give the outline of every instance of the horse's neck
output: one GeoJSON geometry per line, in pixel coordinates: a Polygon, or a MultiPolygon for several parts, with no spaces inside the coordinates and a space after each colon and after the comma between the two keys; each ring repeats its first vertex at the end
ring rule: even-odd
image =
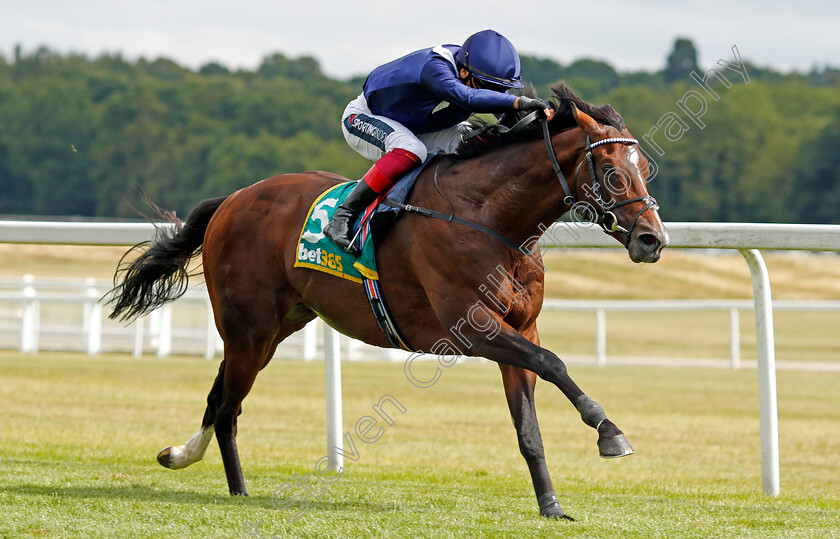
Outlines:
{"type": "MultiPolygon", "coordinates": [[[[523,240],[539,233],[539,225],[550,223],[560,218],[568,209],[563,203],[564,192],[551,166],[543,138],[513,145],[460,163],[448,190],[457,194],[456,212],[460,215],[480,222],[516,241],[523,240]]],[[[552,142],[565,179],[572,177],[579,144],[580,130],[574,129],[552,135],[552,142]]]]}

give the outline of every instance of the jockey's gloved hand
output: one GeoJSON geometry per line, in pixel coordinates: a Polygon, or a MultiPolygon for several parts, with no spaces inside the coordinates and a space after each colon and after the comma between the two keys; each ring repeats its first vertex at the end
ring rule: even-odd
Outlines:
{"type": "Polygon", "coordinates": [[[523,96],[519,96],[517,104],[518,110],[523,111],[542,111],[546,109],[553,109],[553,105],[549,101],[538,98],[531,98],[523,96]]]}

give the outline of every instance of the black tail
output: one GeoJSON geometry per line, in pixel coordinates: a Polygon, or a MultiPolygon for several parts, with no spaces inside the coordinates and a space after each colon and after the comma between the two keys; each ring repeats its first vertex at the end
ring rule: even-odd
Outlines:
{"type": "Polygon", "coordinates": [[[114,277],[114,288],[107,294],[112,298],[107,302],[114,306],[109,318],[130,321],[184,294],[187,289],[189,275],[187,267],[191,259],[200,254],[205,232],[211,217],[227,197],[204,200],[190,212],[183,227],[173,213],[157,210],[161,217],[172,223],[173,227],[158,227],[155,240],[141,243],[131,248],[121,259],[114,277]],[[142,254],[131,262],[126,262],[126,257],[138,250],[143,250],[142,254]]]}

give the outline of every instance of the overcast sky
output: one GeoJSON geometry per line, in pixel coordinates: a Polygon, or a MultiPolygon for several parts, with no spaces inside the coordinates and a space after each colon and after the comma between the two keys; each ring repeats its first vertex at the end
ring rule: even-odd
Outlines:
{"type": "Polygon", "coordinates": [[[492,27],[508,37],[522,53],[552,58],[565,64],[582,57],[604,59],[621,71],[661,68],[675,38],[690,37],[699,50],[701,67],[709,68],[720,58],[731,58],[731,47],[736,44],[744,60],[778,69],[806,71],[815,66],[840,67],[840,0],[778,1],[709,0],[703,3],[685,0],[586,1],[530,0],[430,0],[422,1],[280,0],[0,0],[0,53],[9,58],[17,43],[27,52],[42,44],[62,52],[81,52],[93,57],[103,52],[121,52],[128,58],[165,56],[194,69],[212,60],[233,68],[255,68],[266,54],[278,51],[290,56],[308,54],[317,57],[326,73],[341,78],[368,73],[374,67],[413,50],[441,43],[461,43],[472,32],[492,27]]]}

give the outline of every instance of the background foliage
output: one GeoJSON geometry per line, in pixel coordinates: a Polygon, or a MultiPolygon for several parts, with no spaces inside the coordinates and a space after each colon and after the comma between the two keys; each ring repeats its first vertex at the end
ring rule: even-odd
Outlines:
{"type": "MultiPolygon", "coordinates": [[[[78,55],[61,55],[43,47],[28,53],[15,49],[12,59],[0,56],[0,214],[135,217],[141,192],[159,205],[184,214],[200,200],[229,193],[258,180],[280,173],[319,169],[359,178],[370,164],[345,145],[338,119],[346,103],[360,92],[363,79],[335,80],[323,74],[316,59],[310,57],[290,58],[278,53],[269,55],[255,71],[234,71],[212,62],[193,72],[168,59],[127,61],[118,54],[91,59],[78,55]]],[[[697,66],[695,45],[688,39],[678,39],[660,71],[620,73],[606,62],[584,58],[565,66],[548,59],[523,56],[523,75],[535,84],[541,95],[548,95],[550,83],[563,79],[588,102],[614,104],[636,138],[648,134],[666,112],[674,112],[689,126],[679,141],[664,141],[661,129],[654,137],[665,155],[653,155],[660,170],[649,188],[661,203],[666,220],[815,222],[840,223],[840,115],[840,70],[825,68],[805,74],[785,74],[747,64],[749,85],[733,72],[725,71],[733,87],[716,86],[721,99],[709,102],[700,129],[676,104],[688,90],[701,90],[689,75],[693,69],[702,74],[711,66],[697,66]]]]}

